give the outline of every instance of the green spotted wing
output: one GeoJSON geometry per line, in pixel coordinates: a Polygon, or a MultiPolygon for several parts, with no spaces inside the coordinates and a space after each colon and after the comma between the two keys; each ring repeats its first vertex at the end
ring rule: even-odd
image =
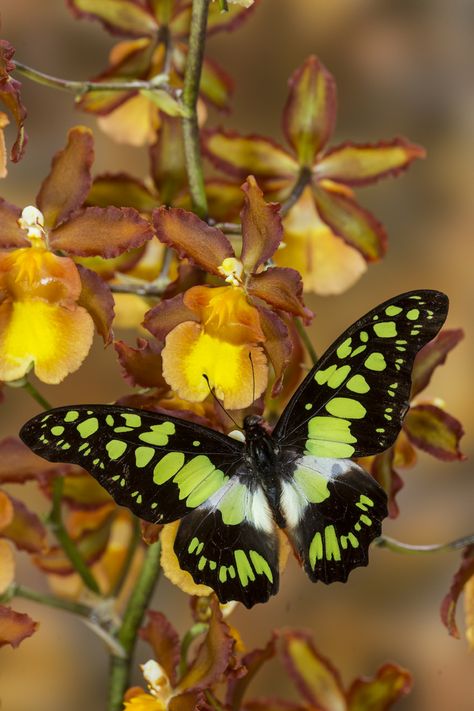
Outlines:
{"type": "Polygon", "coordinates": [[[381,533],[381,522],[387,514],[387,496],[372,476],[351,460],[314,457],[310,455],[299,456],[294,451],[290,476],[286,476],[282,483],[281,508],[287,524],[287,532],[309,578],[313,581],[321,581],[328,584],[337,581],[345,582],[351,570],[368,564],[368,551],[371,541],[381,533]]]}
{"type": "Polygon", "coordinates": [[[222,487],[229,479],[243,459],[243,444],[218,432],[187,421],[154,413],[109,405],[81,405],[54,409],[29,421],[21,430],[20,435],[24,442],[39,455],[51,461],[76,463],[89,471],[112,496],[118,504],[125,506],[138,516],[154,523],[166,523],[179,519],[194,510],[222,487]]]}
{"type": "Polygon", "coordinates": [[[31,420],[23,427],[20,434],[24,442],[39,455],[51,461],[76,463],[89,471],[120,505],[125,506],[138,516],[153,523],[166,523],[182,518],[174,547],[181,567],[189,572],[196,582],[207,584],[216,591],[221,601],[238,600],[248,606],[265,601],[278,590],[278,539],[273,518],[262,489],[253,481],[244,461],[244,445],[222,434],[188,421],[153,413],[110,405],[82,405],[54,409],[31,420]]]}
{"type": "Polygon", "coordinates": [[[447,317],[448,297],[439,291],[421,290],[402,294],[381,304],[356,322],[335,341],[297,389],[278,422],[273,433],[280,446],[298,449],[303,453],[321,457],[343,458],[367,456],[381,452],[393,444],[400,430],[403,418],[408,408],[411,384],[411,372],[416,353],[436,335],[447,317]]]}
{"type": "Polygon", "coordinates": [[[203,583],[215,589],[221,603],[237,599],[249,608],[256,602],[264,602],[279,589],[279,568],[278,564],[279,544],[276,525],[262,488],[254,482],[250,482],[244,466],[241,471],[204,504],[184,518],[180,523],[175,543],[175,550],[181,567],[190,572],[197,583],[203,583]]]}

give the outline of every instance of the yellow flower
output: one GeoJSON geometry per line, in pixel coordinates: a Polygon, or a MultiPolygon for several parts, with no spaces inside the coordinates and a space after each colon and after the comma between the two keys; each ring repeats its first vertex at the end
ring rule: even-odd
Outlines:
{"type": "Polygon", "coordinates": [[[247,407],[265,391],[268,378],[268,369],[266,356],[260,344],[265,341],[257,309],[249,303],[242,289],[234,286],[213,288],[196,285],[184,294],[184,304],[197,319],[182,322],[169,332],[162,354],[164,378],[172,389],[181,397],[192,402],[202,402],[209,394],[210,387],[226,408],[235,409],[247,407]]]}
{"type": "Polygon", "coordinates": [[[154,660],[150,660],[140,667],[149,689],[150,693],[146,693],[137,687],[128,691],[124,704],[124,711],[166,711],[169,702],[174,694],[170,684],[170,681],[164,669],[154,660]]]}
{"type": "Polygon", "coordinates": [[[94,327],[91,316],[78,302],[82,287],[77,268],[70,258],[60,257],[48,251],[43,232],[44,219],[40,211],[33,207],[23,209],[19,224],[31,242],[31,246],[0,254],[0,380],[9,381],[20,379],[33,367],[37,376],[46,383],[56,384],[63,380],[66,375],[78,369],[91,347],[94,327]]]}

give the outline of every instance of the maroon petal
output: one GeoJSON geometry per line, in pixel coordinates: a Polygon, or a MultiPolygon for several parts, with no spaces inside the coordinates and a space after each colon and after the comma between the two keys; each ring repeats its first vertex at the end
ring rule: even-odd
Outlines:
{"type": "Polygon", "coordinates": [[[129,207],[134,208],[140,212],[150,212],[158,205],[158,198],[147,187],[144,182],[126,173],[123,172],[119,173],[105,173],[97,176],[94,180],[90,190],[87,196],[86,205],[90,206],[107,207],[111,205],[118,207],[129,207]]]}
{"type": "Polygon", "coordinates": [[[85,257],[96,256],[111,258],[142,245],[154,236],[149,222],[141,217],[137,211],[131,208],[118,208],[111,206],[106,208],[92,207],[84,209],[53,231],[50,236],[50,245],[55,250],[62,250],[72,255],[85,257]]]}
{"type": "Polygon", "coordinates": [[[272,659],[275,655],[276,651],[276,636],[273,635],[267,645],[262,649],[256,649],[246,655],[242,658],[241,662],[246,672],[245,676],[231,677],[228,684],[226,699],[226,705],[233,711],[238,711],[242,708],[244,696],[251,681],[265,663],[272,659]]]}
{"type": "Polygon", "coordinates": [[[45,527],[37,515],[33,512],[21,501],[9,495],[13,508],[13,518],[10,524],[0,530],[0,537],[6,538],[12,542],[18,550],[22,550],[32,553],[37,553],[44,552],[47,548],[47,532],[45,527]]]}
{"type": "Polygon", "coordinates": [[[226,258],[234,256],[234,251],[231,244],[225,235],[219,230],[208,225],[193,213],[177,208],[169,208],[162,207],[153,211],[153,222],[157,237],[164,243],[174,248],[181,257],[186,257],[208,272],[220,276],[219,267],[226,258]]]}
{"type": "Polygon", "coordinates": [[[297,69],[289,81],[289,93],[283,114],[283,130],[298,159],[300,165],[307,168],[311,167],[317,154],[327,143],[334,129],[337,106],[336,84],[333,77],[315,55],[308,58],[301,67],[297,69]]]}
{"type": "Polygon", "coordinates": [[[98,20],[110,33],[128,36],[154,35],[158,29],[157,23],[152,13],[146,9],[139,0],[91,0],[67,0],[67,4],[75,16],[82,19],[89,19],[98,20]]]}
{"type": "Polygon", "coordinates": [[[273,307],[301,317],[308,322],[312,317],[312,312],[305,307],[302,298],[303,286],[301,275],[296,270],[289,268],[272,267],[259,274],[252,275],[247,283],[247,289],[249,294],[264,300],[273,307]]]}
{"type": "Polygon", "coordinates": [[[28,138],[24,128],[24,125],[27,115],[26,109],[22,101],[20,92],[22,84],[9,75],[15,68],[14,62],[12,61],[15,51],[11,44],[5,40],[0,40],[0,100],[8,109],[11,113],[17,125],[17,136],[11,151],[10,155],[12,162],[18,162],[23,156],[28,138]]]}
{"type": "Polygon", "coordinates": [[[345,195],[327,190],[315,183],[313,191],[316,206],[320,217],[332,230],[335,234],[343,239],[351,246],[357,249],[368,262],[379,260],[385,254],[387,242],[387,236],[383,225],[376,220],[372,214],[364,209],[353,200],[345,195]]]}
{"type": "Polygon", "coordinates": [[[413,685],[413,680],[409,671],[395,664],[387,663],[380,668],[374,678],[358,678],[352,684],[348,693],[348,711],[387,711],[398,700],[409,693],[413,685]]]}
{"type": "Polygon", "coordinates": [[[404,482],[394,468],[393,464],[394,460],[394,448],[392,447],[374,458],[371,469],[372,474],[376,480],[386,492],[388,499],[388,512],[390,518],[396,518],[399,514],[399,508],[395,498],[398,493],[404,486],[404,482]]]}
{"type": "Polygon", "coordinates": [[[26,232],[18,226],[18,220],[21,215],[21,210],[13,205],[0,198],[0,249],[17,248],[32,246],[26,236],[26,232]]]}
{"type": "Polygon", "coordinates": [[[82,126],[76,126],[69,131],[67,145],[54,156],[50,172],[42,184],[37,197],[37,206],[42,211],[45,218],[45,225],[49,230],[62,222],[75,211],[81,207],[90,189],[92,182],[91,169],[94,158],[94,150],[93,135],[91,130],[82,126]]]}
{"type": "Polygon", "coordinates": [[[6,606],[0,605],[0,647],[4,646],[8,644],[14,648],[18,647],[21,642],[32,635],[38,627],[38,623],[33,621],[27,614],[17,612],[6,606]]]}
{"type": "Polygon", "coordinates": [[[139,637],[151,645],[154,653],[154,658],[162,667],[170,680],[172,686],[176,685],[176,670],[180,657],[180,644],[179,635],[171,624],[163,614],[159,612],[148,610],[148,614],[147,624],[139,630],[139,637]]]}
{"type": "Polygon", "coordinates": [[[162,375],[162,363],[161,356],[162,344],[141,338],[136,340],[138,348],[134,348],[119,340],[114,342],[114,347],[117,353],[122,369],[122,374],[125,380],[133,386],[137,386],[147,388],[160,388],[169,389],[162,375]]]}
{"type": "Polygon", "coordinates": [[[143,324],[146,329],[156,337],[158,341],[164,341],[168,333],[180,323],[188,321],[198,321],[196,314],[187,307],[183,301],[184,294],[178,294],[177,296],[163,301],[148,311],[145,316],[143,324]]]}
{"type": "Polygon", "coordinates": [[[403,428],[410,440],[415,446],[444,461],[463,460],[467,457],[459,449],[459,442],[464,433],[461,423],[455,418],[443,410],[431,404],[420,404],[410,408],[404,420],[403,428]]]}
{"type": "Polygon", "coordinates": [[[107,346],[112,340],[112,323],[115,315],[114,308],[114,300],[110,289],[104,280],[95,272],[77,264],[82,286],[82,288],[78,303],[88,311],[92,318],[96,327],[97,331],[107,346]]]}
{"type": "Polygon", "coordinates": [[[268,356],[273,368],[275,377],[271,393],[272,397],[276,397],[281,391],[283,378],[286,367],[289,363],[292,351],[292,344],[287,327],[280,317],[271,310],[259,305],[258,310],[260,318],[260,323],[265,337],[264,348],[268,356]]]}
{"type": "Polygon", "coordinates": [[[456,638],[460,637],[455,618],[457,602],[459,597],[462,592],[465,585],[474,575],[474,545],[469,545],[463,552],[462,561],[452,580],[451,586],[449,591],[442,601],[440,613],[443,624],[446,626],[450,635],[456,638]]]}
{"type": "Polygon", "coordinates": [[[243,208],[241,212],[242,234],[242,252],[240,258],[248,275],[255,272],[259,266],[263,264],[273,255],[281,241],[283,233],[283,228],[279,210],[280,206],[276,203],[268,203],[264,200],[262,192],[253,176],[249,176],[242,187],[245,195],[243,208]]]}
{"type": "Polygon", "coordinates": [[[416,356],[412,373],[412,381],[411,398],[412,398],[427,387],[436,368],[445,363],[447,355],[464,337],[464,331],[461,329],[445,329],[440,332],[437,337],[422,348],[416,356]]]}
{"type": "Polygon", "coordinates": [[[361,186],[370,184],[389,176],[396,176],[407,169],[416,158],[425,158],[426,152],[422,147],[410,143],[404,138],[398,137],[391,140],[370,144],[356,144],[349,141],[332,148],[319,159],[314,170],[314,175],[319,179],[328,179],[351,186],[361,186]]]}

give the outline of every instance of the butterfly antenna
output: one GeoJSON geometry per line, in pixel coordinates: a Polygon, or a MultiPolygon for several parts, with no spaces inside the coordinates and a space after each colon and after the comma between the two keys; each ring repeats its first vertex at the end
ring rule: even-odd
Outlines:
{"type": "Polygon", "coordinates": [[[204,372],[202,376],[205,380],[209,389],[211,395],[214,399],[217,404],[224,412],[227,416],[236,426],[240,431],[242,428],[235,420],[226,409],[217,397],[212,387],[211,389],[209,378],[204,372]]]}
{"type": "Polygon", "coordinates": [[[249,358],[251,366],[252,376],[252,404],[255,400],[256,393],[255,382],[255,373],[251,350],[250,352],[249,350],[249,358]]]}

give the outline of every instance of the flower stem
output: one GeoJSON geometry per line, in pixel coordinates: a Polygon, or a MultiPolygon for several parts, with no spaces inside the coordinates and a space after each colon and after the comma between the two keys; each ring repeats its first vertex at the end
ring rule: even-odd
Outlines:
{"type": "Polygon", "coordinates": [[[39,392],[32,383],[27,380],[26,379],[23,385],[23,389],[30,394],[30,395],[43,409],[48,410],[52,408],[52,406],[39,392]]]}
{"type": "Polygon", "coordinates": [[[165,73],[156,75],[151,79],[147,81],[141,80],[135,80],[100,82],[88,81],[68,80],[46,74],[15,60],[15,67],[17,71],[31,80],[40,84],[72,93],[79,97],[87,92],[102,91],[129,91],[152,90],[159,87],[168,90],[173,93],[168,84],[169,76],[165,73]]]}
{"type": "Polygon", "coordinates": [[[304,344],[313,364],[316,365],[318,361],[318,357],[316,352],[313,346],[306,330],[301,322],[299,318],[295,318],[294,322],[299,335],[304,344]]]}
{"type": "Polygon", "coordinates": [[[293,186],[287,199],[281,204],[280,213],[282,216],[286,215],[293,206],[298,200],[306,187],[311,182],[311,169],[303,167],[300,171],[298,178],[293,186]]]}
{"type": "Polygon", "coordinates": [[[209,623],[199,622],[191,627],[186,633],[182,639],[180,655],[179,676],[181,679],[186,672],[188,663],[187,660],[189,649],[195,639],[206,632],[209,628],[209,623]]]}
{"type": "Polygon", "coordinates": [[[123,650],[123,656],[112,655],[109,682],[109,688],[108,711],[121,711],[123,707],[123,697],[129,682],[130,668],[138,631],[141,624],[160,573],[160,561],[161,545],[159,541],[150,545],[145,556],[141,571],[129,600],[123,617],[123,621],[117,633],[117,639],[123,650]]]}
{"type": "Polygon", "coordinates": [[[94,576],[75,544],[70,537],[65,528],[62,520],[61,503],[64,481],[63,476],[57,476],[53,482],[53,499],[52,508],[48,518],[49,527],[53,531],[65,554],[84,583],[91,591],[99,595],[100,589],[94,576]]]}
{"type": "Polygon", "coordinates": [[[13,585],[8,592],[9,598],[18,597],[30,600],[47,606],[64,610],[80,616],[90,620],[94,619],[94,611],[92,607],[66,599],[62,599],[46,593],[41,593],[21,585],[13,585]]]}
{"type": "Polygon", "coordinates": [[[462,549],[474,543],[474,533],[447,543],[441,544],[417,545],[407,544],[386,536],[382,536],[376,539],[374,543],[379,547],[386,548],[394,552],[404,554],[417,554],[422,553],[445,552],[452,550],[462,549]]]}
{"type": "Polygon", "coordinates": [[[183,130],[185,159],[191,197],[194,211],[203,219],[207,214],[207,202],[204,183],[197,112],[197,104],[206,36],[208,8],[210,0],[193,0],[188,52],[185,71],[183,94],[183,103],[187,111],[187,116],[183,117],[183,130]]]}

